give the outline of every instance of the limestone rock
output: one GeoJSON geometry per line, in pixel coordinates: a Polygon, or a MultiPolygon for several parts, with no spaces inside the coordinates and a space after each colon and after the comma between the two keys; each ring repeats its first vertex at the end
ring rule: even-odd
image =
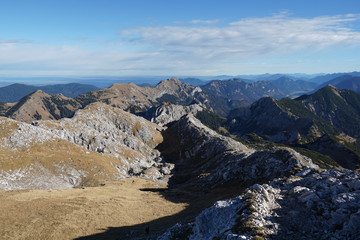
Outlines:
{"type": "Polygon", "coordinates": [[[360,182],[360,176],[348,170],[330,170],[319,172],[313,169],[300,177],[294,176],[287,178],[276,179],[268,184],[256,185],[251,187],[242,195],[229,200],[219,201],[196,217],[193,223],[179,224],[177,228],[171,228],[158,239],[165,240],[179,232],[186,230],[189,234],[189,239],[252,239],[256,236],[263,239],[334,239],[358,239],[359,234],[360,198],[360,191],[348,186],[360,182]],[[341,188],[334,188],[334,186],[341,186],[341,188]],[[205,227],[212,226],[212,228],[205,227]]]}

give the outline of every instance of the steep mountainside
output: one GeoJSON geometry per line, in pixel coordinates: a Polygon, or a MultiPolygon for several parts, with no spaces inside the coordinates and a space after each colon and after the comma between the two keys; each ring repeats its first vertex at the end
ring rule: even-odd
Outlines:
{"type": "Polygon", "coordinates": [[[29,124],[5,118],[0,118],[1,143],[0,152],[0,189],[10,190],[19,189],[57,189],[70,188],[78,186],[93,186],[105,181],[118,178],[120,172],[113,166],[120,165],[119,160],[112,156],[89,151],[67,141],[61,139],[49,131],[33,126],[29,124]]]}
{"type": "Polygon", "coordinates": [[[25,96],[39,89],[37,87],[23,84],[21,84],[15,83],[17,84],[13,84],[3,87],[0,88],[0,101],[5,102],[16,102],[18,101],[25,96]]]}
{"type": "Polygon", "coordinates": [[[303,80],[295,80],[289,77],[284,76],[282,77],[277,79],[272,81],[272,82],[279,90],[285,94],[290,97],[294,96],[298,96],[305,93],[309,92],[317,87],[318,84],[311,82],[303,80]]]}
{"type": "Polygon", "coordinates": [[[37,91],[23,98],[12,107],[6,111],[5,116],[21,121],[30,123],[34,120],[39,120],[58,119],[66,117],[72,117],[75,111],[82,106],[75,100],[71,98],[64,97],[63,95],[50,95],[38,89],[37,91]]]}
{"type": "Polygon", "coordinates": [[[27,95],[37,90],[41,90],[49,94],[61,94],[67,97],[75,97],[82,94],[100,89],[91,85],[75,83],[70,83],[68,84],[58,84],[54,85],[36,86],[21,84],[13,84],[0,88],[0,102],[16,102],[27,95]]]}
{"type": "Polygon", "coordinates": [[[256,151],[230,138],[222,136],[214,131],[208,128],[190,114],[169,125],[167,129],[164,133],[164,140],[158,147],[166,161],[176,164],[170,182],[173,186],[180,185],[184,188],[198,189],[200,191],[208,191],[216,187],[230,182],[237,183],[242,185],[273,178],[277,176],[287,175],[297,167],[316,166],[312,164],[311,160],[303,156],[288,148],[273,148],[262,151],[256,151]]]}
{"type": "Polygon", "coordinates": [[[319,89],[328,85],[332,85],[339,89],[349,89],[358,93],[360,93],[360,76],[358,76],[344,75],[331,80],[324,83],[319,86],[318,89],[319,89]]]}
{"type": "Polygon", "coordinates": [[[276,100],[272,98],[263,98],[253,104],[248,108],[237,109],[230,114],[230,119],[228,125],[230,132],[239,136],[244,136],[248,134],[254,133],[270,141],[288,144],[300,144],[300,146],[322,153],[331,157],[339,164],[344,167],[352,169],[358,168],[360,162],[359,151],[359,127],[360,117],[359,113],[360,99],[360,95],[349,90],[339,90],[334,87],[328,86],[311,95],[304,95],[294,100],[287,98],[280,100],[276,100]]]}
{"type": "Polygon", "coordinates": [[[223,116],[227,116],[228,113],[233,109],[242,106],[247,106],[259,99],[266,96],[280,97],[284,95],[278,88],[268,81],[259,81],[251,83],[248,83],[241,79],[233,79],[229,80],[216,80],[200,87],[207,96],[209,100],[208,104],[215,112],[223,116]]]}
{"type": "Polygon", "coordinates": [[[189,104],[199,96],[201,102],[205,98],[201,96],[201,88],[191,86],[184,83],[175,78],[171,78],[160,82],[156,87],[140,87],[132,83],[126,84],[114,84],[109,88],[97,91],[82,95],[76,98],[84,106],[92,102],[99,101],[104,102],[112,106],[118,107],[122,109],[128,109],[134,112],[139,111],[143,111],[155,105],[158,105],[164,102],[168,102],[182,104],[189,104]]]}
{"type": "Polygon", "coordinates": [[[69,97],[73,98],[81,94],[82,94],[93,91],[99,90],[99,88],[95,86],[87,84],[74,83],[71,83],[67,84],[60,84],[52,85],[40,86],[38,89],[50,94],[61,94],[67,97],[69,97]]]}
{"type": "Polygon", "coordinates": [[[351,136],[356,138],[360,137],[360,95],[350,90],[345,89],[341,90],[330,85],[321,89],[315,93],[310,95],[304,95],[296,99],[297,102],[299,102],[309,110],[327,122],[343,131],[347,134],[351,136]]]}
{"type": "Polygon", "coordinates": [[[217,80],[213,81],[206,85],[201,87],[205,93],[209,95],[213,95],[220,96],[230,99],[235,99],[241,101],[248,102],[246,103],[252,102],[262,97],[266,96],[281,97],[283,94],[269,81],[259,81],[251,83],[248,83],[243,80],[239,79],[232,79],[230,80],[222,80],[224,81],[217,80]]]}
{"type": "Polygon", "coordinates": [[[38,184],[42,188],[63,188],[75,186],[82,184],[86,185],[103,180],[117,179],[132,176],[141,176],[147,178],[162,180],[171,170],[171,164],[162,163],[160,153],[154,149],[163,139],[160,132],[162,128],[142,118],[101,103],[95,103],[82,110],[78,111],[72,119],[66,118],[59,121],[39,121],[29,124],[3,118],[1,122],[2,136],[1,158],[3,166],[1,170],[2,188],[10,189],[15,188],[37,188],[38,184]],[[73,181],[67,178],[61,179],[64,173],[71,174],[73,181]],[[50,178],[43,183],[43,178],[50,178]],[[60,182],[57,187],[57,178],[60,182]],[[91,161],[99,161],[94,163],[91,161]]]}
{"type": "Polygon", "coordinates": [[[302,134],[309,134],[315,136],[320,136],[324,134],[330,134],[334,135],[338,134],[342,131],[347,134],[358,139],[360,132],[359,133],[360,109],[360,95],[349,90],[340,90],[332,86],[328,86],[311,95],[304,95],[295,99],[286,98],[281,100],[277,100],[272,98],[263,98],[253,104],[248,108],[244,108],[233,111],[230,117],[234,118],[233,124],[243,126],[238,130],[243,133],[251,131],[262,135],[273,135],[285,131],[296,131],[302,134]],[[309,132],[311,127],[313,131],[309,132]]]}
{"type": "MultiPolygon", "coordinates": [[[[230,123],[230,128],[231,132],[241,135],[248,133],[255,133],[261,136],[270,136],[274,139],[281,139],[283,135],[288,136],[286,142],[301,141],[301,135],[311,138],[313,136],[320,136],[324,133],[319,132],[319,127],[315,126],[314,120],[308,116],[300,116],[293,114],[286,109],[283,109],[280,104],[280,101],[270,97],[263,98],[254,103],[248,108],[239,109],[231,114],[232,120],[230,123]]],[[[289,101],[294,101],[290,99],[289,101]]]]}

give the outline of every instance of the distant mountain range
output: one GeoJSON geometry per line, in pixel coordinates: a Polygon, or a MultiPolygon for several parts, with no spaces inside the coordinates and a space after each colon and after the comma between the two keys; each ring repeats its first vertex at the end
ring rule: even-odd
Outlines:
{"type": "Polygon", "coordinates": [[[228,121],[230,132],[239,136],[243,136],[254,133],[261,137],[270,141],[297,145],[320,152],[334,159],[342,166],[348,168],[357,168],[360,164],[359,154],[360,146],[358,139],[360,135],[360,94],[347,89],[341,90],[329,85],[310,95],[304,95],[294,99],[286,98],[279,100],[270,97],[260,99],[248,107],[234,110],[230,113],[228,121]]]}
{"type": "Polygon", "coordinates": [[[319,89],[326,86],[330,84],[331,85],[335,86],[336,88],[343,89],[349,89],[354,91],[360,93],[360,76],[343,75],[341,76],[326,82],[318,86],[316,89],[319,89]]]}
{"type": "MultiPolygon", "coordinates": [[[[295,97],[312,91],[317,88],[317,84],[312,82],[291,78],[287,76],[276,75],[277,79],[251,82],[245,79],[238,78],[225,80],[215,80],[207,82],[196,78],[186,78],[181,81],[175,78],[163,81],[154,86],[141,86],[131,83],[122,83],[114,84],[108,88],[100,89],[91,85],[79,84],[73,83],[69,84],[49,85],[40,87],[21,84],[14,84],[0,88],[0,102],[18,102],[22,104],[28,99],[26,96],[35,92],[40,89],[45,94],[61,94],[65,97],[69,97],[72,99],[60,100],[55,101],[73,101],[72,106],[64,107],[68,110],[61,110],[43,113],[43,111],[31,112],[29,116],[25,117],[21,114],[16,114],[20,104],[1,104],[0,114],[24,121],[29,121],[39,119],[57,119],[71,116],[77,109],[82,108],[93,102],[100,101],[133,112],[142,112],[152,107],[166,102],[176,104],[187,105],[191,103],[200,103],[225,118],[234,109],[247,106],[264,97],[272,97],[279,99],[286,97],[295,97]],[[191,85],[184,82],[193,83],[191,85]]],[[[339,87],[347,87],[354,90],[358,90],[358,77],[354,77],[346,75],[332,80],[329,83],[339,87]]],[[[43,98],[54,100],[54,97],[47,96],[43,98]]],[[[34,94],[31,99],[36,98],[36,96],[42,94],[34,94]]],[[[39,99],[39,103],[46,101],[39,99]]]]}
{"type": "Polygon", "coordinates": [[[360,76],[360,72],[358,72],[354,71],[356,72],[342,73],[337,73],[321,75],[310,79],[308,80],[319,84],[321,84],[327,82],[339,77],[346,76],[360,76]]]}
{"type": "Polygon", "coordinates": [[[93,91],[99,90],[99,88],[91,85],[85,84],[74,83],[39,86],[21,84],[15,83],[17,84],[12,84],[4,87],[0,87],[0,102],[17,102],[23,97],[29,94],[38,90],[41,90],[49,94],[61,94],[67,97],[75,97],[81,94],[93,91]]]}
{"type": "Polygon", "coordinates": [[[210,82],[210,81],[198,79],[199,78],[180,78],[179,80],[187,84],[194,86],[201,86],[205,85],[210,82]]]}

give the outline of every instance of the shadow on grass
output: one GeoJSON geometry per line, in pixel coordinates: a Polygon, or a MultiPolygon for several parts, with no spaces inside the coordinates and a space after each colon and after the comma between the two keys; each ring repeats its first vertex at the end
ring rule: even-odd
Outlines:
{"type": "MultiPolygon", "coordinates": [[[[203,185],[198,184],[202,174],[217,168],[208,164],[206,170],[201,167],[208,163],[208,159],[199,155],[187,157],[186,153],[199,144],[197,139],[184,139],[184,133],[181,129],[178,131],[170,127],[163,133],[164,141],[157,148],[162,154],[167,161],[175,164],[175,168],[172,173],[173,175],[169,180],[167,189],[159,189],[145,188],[140,190],[145,191],[157,192],[165,199],[174,203],[186,203],[187,207],[182,211],[176,214],[156,219],[145,223],[129,226],[115,227],[109,226],[104,232],[92,235],[77,238],[77,240],[97,240],[148,239],[156,239],[163,231],[179,222],[187,222],[192,220],[203,210],[213,205],[216,201],[234,197],[239,195],[243,192],[245,188],[251,186],[255,182],[240,182],[239,180],[225,183],[215,188],[209,183],[207,189],[203,189],[203,185]]],[[[205,146],[204,152],[208,151],[205,146]]],[[[226,153],[218,152],[220,155],[226,153]]],[[[215,166],[220,163],[216,162],[215,166]]]]}
{"type": "Polygon", "coordinates": [[[146,223],[129,226],[117,227],[109,227],[105,229],[97,229],[100,230],[104,230],[104,232],[78,238],[75,240],[115,240],[132,239],[136,240],[141,239],[156,239],[163,231],[179,222],[185,222],[193,220],[198,214],[206,208],[211,206],[215,202],[222,199],[231,198],[240,194],[246,188],[240,188],[238,184],[228,183],[208,193],[195,193],[178,188],[174,189],[165,189],[149,188],[139,189],[142,191],[159,192],[163,197],[172,202],[177,203],[187,203],[188,207],[182,211],[174,215],[163,217],[146,223]]]}

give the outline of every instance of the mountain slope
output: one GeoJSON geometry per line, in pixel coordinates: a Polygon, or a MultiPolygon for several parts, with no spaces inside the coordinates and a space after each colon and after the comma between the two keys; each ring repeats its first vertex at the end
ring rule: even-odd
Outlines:
{"type": "Polygon", "coordinates": [[[56,188],[67,188],[83,184],[90,185],[100,181],[112,180],[132,176],[139,176],[159,180],[163,179],[171,170],[171,165],[162,162],[159,152],[154,149],[163,139],[160,132],[162,127],[134,115],[101,103],[95,103],[82,110],[78,111],[73,118],[65,118],[58,121],[38,121],[32,124],[21,122],[6,118],[0,118],[0,125],[1,141],[0,154],[1,163],[0,170],[0,189],[33,188],[51,189],[56,188]]]}
{"type": "Polygon", "coordinates": [[[345,168],[354,169],[358,168],[360,163],[359,130],[360,114],[359,116],[360,100],[360,95],[349,90],[339,90],[334,87],[328,86],[311,95],[304,95],[296,99],[292,99],[286,98],[281,100],[277,100],[272,98],[263,98],[253,104],[247,108],[238,109],[230,114],[230,118],[228,122],[228,127],[231,133],[241,137],[254,133],[270,141],[302,147],[316,151],[331,157],[340,165],[345,168]]]}
{"type": "Polygon", "coordinates": [[[70,188],[81,185],[88,186],[96,185],[105,180],[114,179],[118,176],[118,171],[112,166],[118,162],[116,158],[110,155],[101,155],[97,153],[88,151],[67,141],[61,139],[49,131],[33,126],[29,124],[5,118],[0,118],[0,130],[1,134],[0,141],[2,143],[0,149],[0,189],[12,190],[15,189],[55,189],[70,188]]]}
{"type": "Polygon", "coordinates": [[[360,76],[358,76],[344,75],[331,80],[324,83],[320,85],[317,89],[323,88],[324,87],[328,85],[332,85],[340,89],[349,89],[358,93],[360,93],[360,76]]]}
{"type": "Polygon", "coordinates": [[[61,94],[67,97],[73,98],[81,94],[82,94],[93,91],[99,90],[99,88],[95,86],[87,84],[74,83],[71,83],[67,84],[61,84],[51,85],[41,86],[37,89],[39,89],[49,94],[61,94]]]}
{"type": "Polygon", "coordinates": [[[70,83],[68,84],[58,84],[54,85],[36,86],[21,84],[13,84],[0,88],[0,102],[16,102],[25,96],[37,90],[41,90],[49,94],[61,94],[67,97],[75,97],[81,94],[92,91],[100,89],[91,85],[75,83],[70,83]]]}
{"type": "Polygon", "coordinates": [[[354,92],[350,90],[345,89],[341,90],[329,85],[319,90],[315,93],[310,95],[304,95],[294,100],[302,103],[307,109],[315,114],[327,122],[343,131],[347,134],[351,136],[356,138],[360,137],[360,94],[354,92]]]}
{"type": "Polygon", "coordinates": [[[199,97],[200,101],[202,101],[203,97],[201,97],[201,89],[197,87],[191,86],[184,83],[175,78],[173,78],[162,81],[154,87],[141,87],[132,83],[127,84],[123,83],[114,84],[108,88],[81,95],[76,98],[84,107],[90,103],[98,101],[104,102],[110,105],[129,110],[134,112],[146,110],[153,106],[159,105],[164,102],[168,102],[187,105],[191,103],[199,97]]]}
{"type": "Polygon", "coordinates": [[[18,101],[25,96],[39,89],[37,87],[23,84],[21,84],[15,83],[17,84],[13,84],[3,87],[0,88],[0,101],[5,102],[16,102],[18,101]]]}
{"type": "Polygon", "coordinates": [[[323,135],[317,131],[318,127],[314,126],[314,122],[312,118],[305,116],[298,116],[282,108],[279,100],[268,97],[267,98],[263,98],[252,104],[249,108],[245,108],[231,114],[233,119],[230,127],[230,131],[239,135],[242,135],[248,133],[255,133],[261,136],[267,135],[273,139],[281,138],[283,134],[290,136],[286,141],[298,141],[300,136],[301,135],[309,137],[320,135],[323,135]]]}
{"type": "Polygon", "coordinates": [[[273,84],[285,94],[288,96],[294,96],[306,93],[314,89],[318,85],[315,83],[303,80],[295,80],[289,77],[284,76],[282,77],[272,81],[273,84]]]}
{"type": "Polygon", "coordinates": [[[202,86],[208,83],[208,81],[203,80],[196,78],[183,78],[179,79],[179,80],[187,84],[194,86],[202,86]]]}
{"type": "Polygon", "coordinates": [[[350,72],[346,73],[337,73],[327,74],[315,77],[308,80],[316,83],[321,84],[325,82],[330,81],[336,78],[344,76],[360,76],[360,72],[350,72]]]}
{"type": "Polygon", "coordinates": [[[249,83],[241,79],[231,79],[229,80],[215,80],[201,87],[201,88],[206,95],[209,100],[208,105],[217,113],[223,116],[227,116],[228,113],[233,109],[242,106],[247,106],[259,99],[266,96],[280,97],[285,95],[281,91],[269,81],[260,81],[249,83]]]}
{"type": "Polygon", "coordinates": [[[71,98],[64,97],[63,95],[50,95],[38,89],[37,91],[23,98],[8,110],[5,115],[16,120],[26,122],[31,122],[34,120],[41,120],[58,119],[66,117],[72,117],[75,111],[82,106],[75,100],[71,98]]]}

